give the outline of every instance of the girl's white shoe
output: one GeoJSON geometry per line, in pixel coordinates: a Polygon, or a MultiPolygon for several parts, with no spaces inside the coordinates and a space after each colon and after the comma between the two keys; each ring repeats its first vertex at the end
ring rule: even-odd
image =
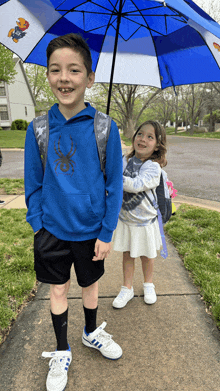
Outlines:
{"type": "Polygon", "coordinates": [[[114,308],[121,308],[125,307],[129,300],[130,301],[134,296],[134,292],[133,287],[130,289],[122,285],[120,293],[118,295],[114,300],[112,304],[114,308]]]}
{"type": "Polygon", "coordinates": [[[143,283],[144,291],[144,300],[146,304],[154,304],[157,300],[156,292],[155,291],[155,287],[153,283],[143,283]]]}

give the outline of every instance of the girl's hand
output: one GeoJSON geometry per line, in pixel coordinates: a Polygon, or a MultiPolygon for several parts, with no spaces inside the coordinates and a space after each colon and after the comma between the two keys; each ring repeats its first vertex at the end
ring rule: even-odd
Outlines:
{"type": "Polygon", "coordinates": [[[102,259],[107,258],[110,252],[111,247],[111,243],[107,243],[103,242],[98,239],[97,238],[95,245],[95,250],[94,248],[95,255],[92,260],[95,261],[100,260],[104,260],[102,259]]]}

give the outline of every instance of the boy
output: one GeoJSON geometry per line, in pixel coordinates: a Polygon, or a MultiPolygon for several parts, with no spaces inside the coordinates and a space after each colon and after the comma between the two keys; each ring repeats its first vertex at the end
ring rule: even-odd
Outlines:
{"type": "Polygon", "coordinates": [[[50,357],[50,368],[47,378],[47,391],[63,391],[67,383],[67,371],[72,359],[71,350],[67,340],[67,322],[68,312],[67,295],[70,284],[70,268],[74,264],[78,283],[82,288],[82,295],[85,318],[85,326],[81,340],[85,345],[99,350],[108,359],[119,359],[122,355],[122,350],[104,330],[105,322],[97,329],[96,322],[98,299],[98,279],[104,274],[104,260],[109,254],[112,234],[116,226],[122,200],[122,156],[120,138],[116,124],[112,120],[111,129],[106,150],[106,183],[101,169],[94,131],[95,108],[84,102],[85,89],[93,86],[95,76],[91,69],[92,63],[89,47],[82,37],[76,34],[68,34],[51,40],[47,49],[47,75],[50,86],[59,103],[54,105],[49,111],[49,137],[47,161],[44,174],[38,146],[31,123],[27,131],[25,146],[25,194],[28,211],[27,218],[35,233],[34,240],[35,268],[37,279],[42,282],[50,284],[51,315],[57,342],[57,352],[43,353],[43,357],[50,357]]]}

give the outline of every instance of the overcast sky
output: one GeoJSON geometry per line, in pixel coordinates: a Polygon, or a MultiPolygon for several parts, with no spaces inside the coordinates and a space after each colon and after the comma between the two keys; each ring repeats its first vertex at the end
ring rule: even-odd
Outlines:
{"type": "Polygon", "coordinates": [[[220,0],[193,0],[194,2],[195,3],[211,16],[211,17],[219,23],[220,23],[220,0]]]}

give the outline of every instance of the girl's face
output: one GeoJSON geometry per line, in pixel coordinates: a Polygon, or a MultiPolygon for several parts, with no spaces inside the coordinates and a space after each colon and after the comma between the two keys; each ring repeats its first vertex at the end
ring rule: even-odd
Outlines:
{"type": "Polygon", "coordinates": [[[159,149],[155,146],[157,145],[157,141],[154,127],[150,124],[145,124],[147,125],[143,125],[136,135],[135,138],[134,142],[135,156],[139,159],[143,161],[146,159],[150,158],[154,151],[159,149]]]}

